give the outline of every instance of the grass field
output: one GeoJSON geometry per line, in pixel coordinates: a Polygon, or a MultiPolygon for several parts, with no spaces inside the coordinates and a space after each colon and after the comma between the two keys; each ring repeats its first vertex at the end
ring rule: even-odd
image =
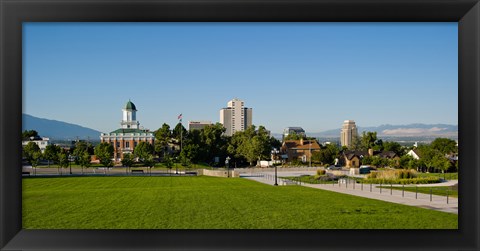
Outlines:
{"type": "Polygon", "coordinates": [[[458,180],[458,172],[452,173],[419,173],[421,172],[417,173],[418,177],[438,177],[442,179],[453,180],[458,180]]]}
{"type": "Polygon", "coordinates": [[[458,229],[458,215],[363,198],[316,189],[297,186],[283,186],[275,187],[240,178],[192,177],[71,177],[49,178],[23,178],[23,228],[28,229],[438,229],[458,229]]]}
{"type": "Polygon", "coordinates": [[[430,192],[434,195],[447,196],[447,189],[448,191],[448,196],[458,198],[458,188],[456,187],[444,186],[438,186],[430,187],[420,186],[416,188],[414,187],[410,187],[406,186],[405,188],[400,187],[380,186],[383,188],[388,189],[392,188],[394,190],[400,190],[404,189],[406,191],[413,192],[417,191],[419,193],[426,194],[430,194],[430,192]]]}

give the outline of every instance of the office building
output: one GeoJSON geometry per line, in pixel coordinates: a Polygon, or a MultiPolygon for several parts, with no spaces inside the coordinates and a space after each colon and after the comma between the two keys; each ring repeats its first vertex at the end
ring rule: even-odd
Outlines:
{"type": "Polygon", "coordinates": [[[220,122],[226,129],[225,135],[232,136],[235,132],[239,131],[243,131],[252,125],[252,108],[246,108],[243,101],[236,98],[231,100],[227,103],[227,107],[220,110],[220,122]]]}
{"type": "Polygon", "coordinates": [[[305,132],[303,128],[301,127],[288,127],[284,129],[283,134],[283,139],[289,135],[290,134],[294,133],[302,137],[305,137],[305,132]]]}
{"type": "Polygon", "coordinates": [[[189,131],[194,130],[200,130],[206,127],[207,126],[212,125],[212,122],[210,121],[189,121],[188,124],[188,129],[189,131]]]}
{"type": "Polygon", "coordinates": [[[351,147],[354,139],[355,138],[359,135],[358,134],[357,128],[354,121],[352,120],[345,120],[342,127],[341,132],[340,138],[341,142],[341,146],[346,146],[349,148],[351,147]]]}

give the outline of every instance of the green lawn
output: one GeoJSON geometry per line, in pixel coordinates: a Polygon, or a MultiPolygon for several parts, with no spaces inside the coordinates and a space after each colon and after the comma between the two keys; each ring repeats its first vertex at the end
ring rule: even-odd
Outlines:
{"type": "MultiPolygon", "coordinates": [[[[413,192],[417,191],[419,193],[426,194],[430,194],[430,192],[434,195],[447,196],[447,189],[448,191],[448,196],[453,197],[458,197],[458,189],[457,187],[443,186],[425,187],[423,186],[415,188],[416,187],[407,187],[407,186],[403,189],[406,191],[413,192]]],[[[403,188],[401,187],[392,187],[393,190],[402,190],[403,188]]],[[[382,188],[388,189],[392,188],[389,186],[382,186],[382,188]]]]}
{"type": "Polygon", "coordinates": [[[416,174],[418,175],[416,176],[421,177],[438,177],[442,179],[453,180],[458,180],[458,172],[452,173],[420,173],[420,172],[416,174]]]}
{"type": "Polygon", "coordinates": [[[339,181],[335,181],[329,180],[327,178],[327,176],[322,176],[322,178],[320,179],[316,179],[315,176],[311,175],[305,175],[303,176],[297,176],[287,177],[283,177],[281,178],[286,179],[303,183],[318,184],[327,184],[336,183],[339,181]]]}
{"type": "Polygon", "coordinates": [[[418,229],[458,229],[458,215],[402,205],[298,186],[283,186],[275,187],[240,178],[192,177],[91,177],[23,178],[23,228],[30,229],[418,229]]]}

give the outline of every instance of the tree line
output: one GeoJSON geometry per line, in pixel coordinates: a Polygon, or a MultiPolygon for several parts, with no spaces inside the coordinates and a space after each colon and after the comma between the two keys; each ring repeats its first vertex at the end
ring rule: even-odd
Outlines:
{"type": "Polygon", "coordinates": [[[417,171],[426,172],[436,172],[440,171],[444,172],[451,171],[458,171],[458,161],[451,161],[450,157],[458,156],[458,149],[456,141],[446,138],[437,138],[429,144],[423,144],[416,147],[404,147],[397,142],[384,142],[380,139],[377,138],[377,132],[363,132],[361,136],[354,138],[352,146],[349,150],[359,150],[366,151],[371,148],[375,151],[392,151],[400,158],[398,161],[390,159],[383,158],[376,156],[364,156],[362,160],[362,164],[367,165],[371,165],[379,167],[390,167],[408,169],[417,169],[417,171]],[[420,159],[414,159],[411,155],[407,155],[408,152],[414,149],[419,154],[420,159]]]}
{"type": "MultiPolygon", "coordinates": [[[[223,166],[227,155],[231,160],[231,167],[253,166],[257,160],[270,159],[272,149],[281,147],[282,143],[270,135],[264,126],[257,127],[253,125],[243,131],[236,132],[233,136],[223,135],[226,129],[219,123],[207,126],[200,130],[186,130],[180,122],[172,130],[168,124],[164,123],[158,130],[154,131],[155,138],[154,145],[144,142],[138,143],[131,154],[125,153],[120,163],[128,169],[137,161],[148,167],[153,167],[156,162],[163,162],[167,168],[172,168],[174,161],[188,167],[193,164],[203,163],[213,166],[223,166]]],[[[404,147],[397,142],[383,141],[377,138],[377,132],[363,132],[361,136],[354,138],[352,146],[339,148],[336,144],[329,144],[321,146],[320,150],[312,151],[312,162],[323,165],[329,165],[334,164],[336,159],[342,158],[342,152],[349,150],[359,150],[366,151],[370,149],[377,151],[393,151],[401,158],[397,161],[375,156],[364,156],[361,164],[381,167],[414,168],[420,171],[450,171],[458,169],[458,162],[453,162],[447,157],[458,155],[457,143],[453,140],[445,138],[437,138],[430,144],[421,145],[416,148],[421,157],[418,161],[406,153],[414,147],[404,147]]],[[[113,167],[114,148],[112,144],[104,142],[96,146],[80,140],[69,152],[53,144],[48,145],[43,154],[34,142],[30,142],[23,148],[23,155],[35,168],[41,159],[47,160],[49,165],[54,162],[60,167],[67,167],[69,163],[69,155],[73,156],[73,161],[84,169],[91,166],[91,155],[95,154],[104,167],[113,167]]],[[[39,135],[34,131],[24,131],[23,139],[39,135]]],[[[302,135],[291,134],[290,139],[310,139],[302,135]]]]}

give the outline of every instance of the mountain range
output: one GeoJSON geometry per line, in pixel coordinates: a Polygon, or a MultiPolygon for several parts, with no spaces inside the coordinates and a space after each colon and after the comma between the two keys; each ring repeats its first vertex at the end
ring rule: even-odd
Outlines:
{"type": "Polygon", "coordinates": [[[60,121],[41,118],[36,117],[26,114],[22,114],[22,130],[36,130],[40,136],[49,138],[52,140],[64,140],[85,139],[83,140],[89,139],[94,141],[99,140],[100,134],[101,132],[88,128],[74,124],[60,121]]]}
{"type": "MultiPolygon", "coordinates": [[[[377,132],[377,136],[390,137],[404,137],[427,136],[450,137],[458,136],[458,125],[438,124],[426,124],[414,123],[416,124],[398,125],[393,125],[387,124],[374,127],[362,127],[358,126],[357,130],[360,136],[363,131],[377,132]]],[[[314,133],[307,133],[308,136],[313,137],[339,137],[340,135],[341,128],[330,130],[314,133]]]]}

